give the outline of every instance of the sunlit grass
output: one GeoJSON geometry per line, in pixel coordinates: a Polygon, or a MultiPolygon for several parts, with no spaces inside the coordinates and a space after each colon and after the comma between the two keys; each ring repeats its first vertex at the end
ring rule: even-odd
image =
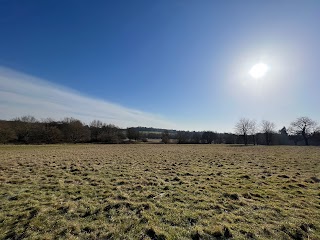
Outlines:
{"type": "Polygon", "coordinates": [[[0,146],[0,239],[49,239],[58,238],[81,239],[224,239],[232,237],[236,239],[320,239],[320,148],[283,146],[271,147],[259,146],[253,147],[210,145],[163,145],[139,144],[137,145],[55,145],[33,146],[0,146]]]}

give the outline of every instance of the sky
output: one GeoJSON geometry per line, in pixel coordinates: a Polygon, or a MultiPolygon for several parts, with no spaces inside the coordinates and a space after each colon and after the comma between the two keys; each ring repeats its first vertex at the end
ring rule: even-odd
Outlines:
{"type": "Polygon", "coordinates": [[[122,127],[139,126],[191,130],[213,130],[221,132],[233,132],[236,122],[243,116],[257,121],[268,120],[276,124],[277,129],[287,126],[298,117],[307,116],[320,123],[320,80],[319,76],[320,48],[320,0],[276,0],[264,1],[260,0],[224,1],[169,0],[157,1],[141,0],[133,1],[37,0],[0,0],[0,119],[8,120],[19,116],[32,115],[39,119],[50,117],[57,120],[67,117],[74,117],[88,124],[95,119],[122,127]],[[268,72],[261,79],[254,79],[249,73],[251,66],[261,62],[268,66],[268,72]]]}

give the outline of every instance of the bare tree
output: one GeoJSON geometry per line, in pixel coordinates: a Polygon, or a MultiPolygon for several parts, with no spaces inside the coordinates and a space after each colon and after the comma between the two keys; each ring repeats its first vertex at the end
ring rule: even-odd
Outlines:
{"type": "Polygon", "coordinates": [[[133,139],[137,141],[139,138],[140,140],[140,133],[138,129],[133,127],[129,127],[131,128],[127,128],[127,136],[130,140],[134,140],[133,139]]]}
{"type": "Polygon", "coordinates": [[[78,143],[79,142],[87,142],[89,141],[91,137],[91,133],[89,127],[85,126],[84,125],[80,120],[72,118],[64,118],[63,122],[62,120],[63,125],[63,129],[62,130],[64,133],[65,140],[68,142],[78,143]]]}
{"type": "Polygon", "coordinates": [[[257,127],[256,122],[255,120],[251,120],[250,123],[251,127],[250,125],[249,132],[249,134],[252,136],[253,144],[256,145],[256,139],[257,127]]]}
{"type": "Polygon", "coordinates": [[[94,120],[90,123],[90,127],[98,128],[102,128],[103,124],[100,120],[94,120]]]}
{"type": "Polygon", "coordinates": [[[296,132],[295,128],[294,130],[290,125],[287,130],[288,135],[288,139],[293,141],[295,146],[296,145],[297,145],[299,141],[303,140],[302,139],[302,136],[301,135],[297,135],[296,132]]]}
{"type": "Polygon", "coordinates": [[[13,121],[17,121],[29,123],[33,123],[37,122],[37,119],[34,117],[30,115],[25,115],[27,116],[23,116],[19,118],[20,117],[13,119],[13,121]]]}
{"type": "Polygon", "coordinates": [[[169,132],[170,131],[166,130],[162,133],[162,138],[161,136],[162,142],[166,144],[170,142],[170,137],[169,132]]]}
{"type": "Polygon", "coordinates": [[[320,126],[318,126],[318,127],[314,132],[312,138],[318,142],[319,145],[320,141],[320,126]]]}
{"type": "Polygon", "coordinates": [[[100,142],[109,143],[120,143],[123,138],[125,138],[122,133],[122,132],[119,128],[112,124],[107,124],[109,125],[103,125],[99,134],[96,139],[100,142]]]}
{"type": "Polygon", "coordinates": [[[243,136],[244,144],[247,145],[248,143],[248,135],[253,133],[254,131],[255,133],[255,121],[251,121],[250,119],[243,118],[242,117],[236,125],[235,128],[236,133],[243,136]]]}
{"type": "Polygon", "coordinates": [[[217,139],[217,133],[210,131],[205,131],[207,132],[203,132],[202,137],[202,139],[205,143],[210,144],[217,139]]]}
{"type": "Polygon", "coordinates": [[[177,138],[179,144],[189,143],[189,132],[183,131],[178,131],[177,134],[176,138],[177,138]]]}
{"type": "Polygon", "coordinates": [[[305,142],[305,145],[309,145],[309,139],[315,131],[317,127],[317,123],[308,117],[300,117],[291,123],[291,128],[296,135],[301,135],[303,138],[305,142]]]}
{"type": "Polygon", "coordinates": [[[101,135],[102,131],[102,127],[105,125],[99,120],[94,120],[90,123],[91,137],[91,141],[93,142],[97,142],[98,140],[98,136],[101,135]]]}
{"type": "Polygon", "coordinates": [[[265,120],[263,120],[261,126],[262,131],[265,136],[266,144],[266,145],[270,145],[272,138],[273,133],[274,135],[275,129],[274,131],[275,127],[275,124],[272,122],[265,120]]]}
{"type": "Polygon", "coordinates": [[[11,141],[16,140],[17,137],[15,132],[12,126],[10,126],[9,122],[4,121],[0,121],[0,143],[7,143],[11,141]]]}
{"type": "Polygon", "coordinates": [[[191,143],[199,144],[201,140],[202,134],[198,132],[194,131],[191,135],[191,143]]]}

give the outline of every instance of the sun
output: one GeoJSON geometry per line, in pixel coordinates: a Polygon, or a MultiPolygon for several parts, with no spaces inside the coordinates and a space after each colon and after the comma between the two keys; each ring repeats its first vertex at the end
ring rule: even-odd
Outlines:
{"type": "Polygon", "coordinates": [[[267,65],[263,63],[258,63],[256,64],[250,69],[249,73],[253,78],[258,79],[259,79],[265,76],[265,75],[268,71],[269,69],[268,65],[267,65]]]}

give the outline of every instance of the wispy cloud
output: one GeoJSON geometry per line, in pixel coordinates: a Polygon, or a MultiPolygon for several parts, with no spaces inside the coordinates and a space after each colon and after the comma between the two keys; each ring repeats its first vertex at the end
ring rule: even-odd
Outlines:
{"type": "Polygon", "coordinates": [[[114,103],[86,96],[80,93],[35,77],[18,72],[4,67],[0,67],[0,119],[10,119],[25,115],[31,115],[39,119],[50,117],[54,119],[59,120],[65,117],[73,117],[88,123],[95,119],[101,120],[106,123],[111,123],[121,127],[138,126],[148,126],[166,128],[175,128],[174,124],[162,117],[158,115],[124,107],[114,103]]]}

